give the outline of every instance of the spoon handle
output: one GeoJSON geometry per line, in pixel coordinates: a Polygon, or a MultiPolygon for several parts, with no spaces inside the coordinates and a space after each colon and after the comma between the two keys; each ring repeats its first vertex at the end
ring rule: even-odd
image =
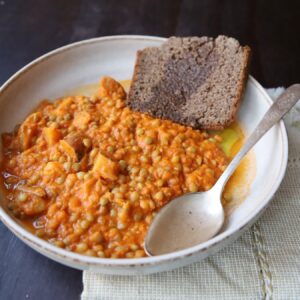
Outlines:
{"type": "Polygon", "coordinates": [[[266,113],[260,122],[252,133],[247,139],[244,145],[233,159],[219,179],[213,188],[222,192],[226,183],[237,167],[242,159],[248,152],[260,139],[263,135],[285,115],[297,102],[300,98],[300,84],[294,84],[285,90],[277,99],[272,105],[266,113]]]}

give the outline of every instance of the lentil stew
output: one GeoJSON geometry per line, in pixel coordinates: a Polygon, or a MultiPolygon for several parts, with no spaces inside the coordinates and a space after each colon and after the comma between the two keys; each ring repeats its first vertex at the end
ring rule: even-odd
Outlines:
{"type": "Polygon", "coordinates": [[[3,148],[3,159],[1,165],[1,176],[6,194],[6,204],[17,219],[39,237],[44,239],[57,246],[86,255],[111,258],[131,258],[144,256],[143,243],[148,226],[159,209],[174,198],[185,193],[208,190],[212,187],[227,166],[229,159],[220,146],[222,141],[221,135],[197,130],[165,120],[156,119],[144,114],[131,111],[125,104],[126,93],[121,85],[110,77],[103,77],[97,95],[89,97],[84,96],[64,97],[53,102],[43,101],[36,110],[27,117],[24,122],[11,133],[2,134],[3,148]]]}

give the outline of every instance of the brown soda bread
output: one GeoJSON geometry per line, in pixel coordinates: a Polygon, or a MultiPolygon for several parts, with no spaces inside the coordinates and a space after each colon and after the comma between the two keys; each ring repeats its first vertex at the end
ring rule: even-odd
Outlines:
{"type": "Polygon", "coordinates": [[[219,36],[215,39],[208,37],[171,37],[159,47],[146,48],[138,52],[132,82],[126,104],[133,110],[146,113],[158,118],[171,120],[178,123],[200,129],[222,129],[232,123],[235,119],[238,108],[244,92],[248,76],[250,53],[250,48],[246,46],[242,47],[237,40],[224,36],[219,36]]]}

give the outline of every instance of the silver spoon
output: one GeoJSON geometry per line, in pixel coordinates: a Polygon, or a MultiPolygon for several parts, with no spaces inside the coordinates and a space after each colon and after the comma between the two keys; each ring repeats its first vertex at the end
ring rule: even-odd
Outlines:
{"type": "Polygon", "coordinates": [[[208,191],[187,194],[174,199],[161,209],[152,222],[146,235],[144,248],[147,254],[151,256],[164,254],[180,250],[197,245],[208,240],[218,233],[224,222],[224,211],[221,202],[221,198],[224,187],[230,177],[236,169],[242,159],[248,152],[274,124],[275,124],[293,107],[300,98],[300,84],[294,84],[285,91],[273,104],[266,113],[263,118],[237,154],[213,187],[208,191]]]}

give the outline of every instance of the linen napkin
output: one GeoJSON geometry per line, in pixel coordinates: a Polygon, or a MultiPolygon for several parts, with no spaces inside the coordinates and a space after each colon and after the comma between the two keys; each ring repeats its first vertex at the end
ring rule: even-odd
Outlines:
{"type": "MultiPolygon", "coordinates": [[[[289,137],[289,161],[286,175],[270,206],[258,222],[239,238],[236,242],[201,262],[175,270],[151,275],[135,276],[115,276],[98,274],[90,271],[83,271],[83,287],[82,300],[107,299],[142,299],[187,299],[191,300],[196,299],[300,299],[300,150],[300,102],[289,113],[285,119],[289,137]]],[[[283,92],[283,88],[267,89],[267,91],[274,99],[283,92]]]]}

